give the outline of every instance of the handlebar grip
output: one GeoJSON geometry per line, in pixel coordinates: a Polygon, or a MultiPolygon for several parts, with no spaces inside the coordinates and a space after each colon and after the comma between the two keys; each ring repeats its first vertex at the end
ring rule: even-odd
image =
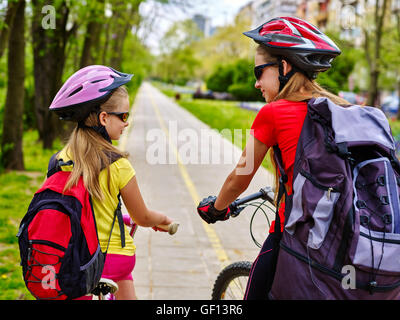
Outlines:
{"type": "Polygon", "coordinates": [[[177,232],[179,225],[179,223],[174,222],[168,225],[157,225],[157,228],[161,229],[168,232],[171,235],[175,234],[177,232]]]}

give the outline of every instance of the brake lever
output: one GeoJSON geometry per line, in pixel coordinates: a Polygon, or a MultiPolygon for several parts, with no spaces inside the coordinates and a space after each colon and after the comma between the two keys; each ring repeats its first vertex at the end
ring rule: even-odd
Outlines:
{"type": "Polygon", "coordinates": [[[240,213],[245,207],[236,207],[232,210],[231,211],[230,216],[233,217],[237,217],[240,213]]]}

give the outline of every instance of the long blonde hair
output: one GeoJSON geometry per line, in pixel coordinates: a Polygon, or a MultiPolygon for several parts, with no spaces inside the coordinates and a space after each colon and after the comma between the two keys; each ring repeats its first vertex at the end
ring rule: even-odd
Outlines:
{"type": "MultiPolygon", "coordinates": [[[[64,189],[64,192],[77,184],[82,175],[84,184],[91,196],[100,200],[103,199],[103,193],[100,186],[99,177],[101,170],[107,168],[108,176],[108,187],[110,190],[110,175],[109,166],[113,160],[123,157],[127,158],[129,154],[121,151],[108,142],[97,132],[90,128],[77,126],[72,132],[66,145],[67,154],[69,158],[73,159],[74,163],[73,169],[64,189]]],[[[111,112],[115,110],[122,99],[128,98],[128,93],[125,87],[121,86],[116,89],[111,95],[107,101],[100,105],[100,111],[111,112]]],[[[92,112],[83,123],[88,127],[101,125],[99,121],[98,112],[92,112]]]]}
{"type": "MultiPolygon", "coordinates": [[[[297,71],[272,101],[283,99],[296,102],[318,97],[326,97],[336,104],[344,106],[350,104],[349,102],[321,87],[315,80],[311,80],[302,73],[297,71]],[[302,93],[301,90],[305,90],[302,93]]],[[[278,57],[271,54],[266,46],[261,44],[257,47],[256,52],[264,57],[265,63],[278,62],[278,57]]],[[[277,169],[277,165],[275,161],[273,149],[269,150],[271,161],[274,167],[275,183],[275,194],[277,197],[279,184],[279,170],[277,169]]],[[[287,185],[285,190],[288,190],[287,185]]],[[[282,201],[284,201],[283,197],[282,201]]]]}

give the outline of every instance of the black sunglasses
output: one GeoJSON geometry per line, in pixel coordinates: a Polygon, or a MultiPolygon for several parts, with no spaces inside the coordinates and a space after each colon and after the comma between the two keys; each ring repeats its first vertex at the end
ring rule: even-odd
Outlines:
{"type": "Polygon", "coordinates": [[[259,80],[261,78],[263,71],[263,69],[269,66],[275,65],[279,64],[275,62],[273,63],[268,63],[260,65],[254,67],[254,74],[256,79],[259,80]]]}
{"type": "Polygon", "coordinates": [[[121,121],[126,122],[127,122],[129,116],[129,112],[107,112],[107,114],[116,115],[121,121]]]}

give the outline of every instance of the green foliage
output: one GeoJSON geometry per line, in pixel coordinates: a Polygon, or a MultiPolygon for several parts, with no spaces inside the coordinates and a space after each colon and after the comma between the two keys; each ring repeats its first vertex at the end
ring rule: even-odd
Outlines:
{"type": "Polygon", "coordinates": [[[197,68],[201,67],[200,60],[196,57],[196,53],[192,45],[192,44],[200,39],[202,35],[194,22],[190,19],[174,23],[166,33],[160,40],[161,53],[155,61],[155,66],[153,72],[153,76],[165,82],[183,85],[189,80],[193,79],[197,68]]]}
{"type": "Polygon", "coordinates": [[[328,71],[320,73],[317,78],[317,82],[323,87],[333,93],[338,94],[339,91],[349,91],[348,83],[348,79],[350,75],[353,71],[357,61],[359,61],[362,57],[362,53],[360,49],[354,48],[354,44],[348,41],[340,39],[339,34],[331,32],[327,32],[327,35],[338,45],[342,52],[339,56],[334,59],[332,63],[332,67],[328,71]]]}
{"type": "Polygon", "coordinates": [[[355,65],[357,57],[353,52],[345,51],[338,57],[332,62],[332,67],[328,71],[320,73],[317,78],[317,82],[323,87],[327,89],[331,92],[336,94],[340,91],[349,91],[348,82],[348,78],[352,71],[355,65]]]}
{"type": "Polygon", "coordinates": [[[133,73],[134,75],[131,81],[126,84],[129,92],[136,92],[143,80],[147,77],[150,72],[152,65],[153,58],[149,51],[145,48],[136,35],[130,33],[127,37],[127,40],[125,45],[123,54],[122,71],[128,73],[133,73]]]}
{"type": "Polygon", "coordinates": [[[261,93],[254,86],[255,81],[253,71],[254,63],[249,59],[237,59],[234,63],[225,65],[218,65],[212,74],[207,78],[206,83],[208,89],[219,92],[230,92],[237,100],[246,101],[254,101],[258,100],[263,101],[261,93]]]}
{"type": "Polygon", "coordinates": [[[254,87],[254,80],[253,82],[243,83],[239,83],[233,84],[228,88],[228,92],[232,94],[237,100],[244,101],[264,101],[264,99],[260,91],[254,87]]]}
{"type": "Polygon", "coordinates": [[[229,86],[233,84],[234,70],[234,65],[230,64],[228,65],[218,65],[215,69],[215,70],[206,80],[206,84],[208,89],[219,92],[227,92],[229,87],[229,86]]]}

